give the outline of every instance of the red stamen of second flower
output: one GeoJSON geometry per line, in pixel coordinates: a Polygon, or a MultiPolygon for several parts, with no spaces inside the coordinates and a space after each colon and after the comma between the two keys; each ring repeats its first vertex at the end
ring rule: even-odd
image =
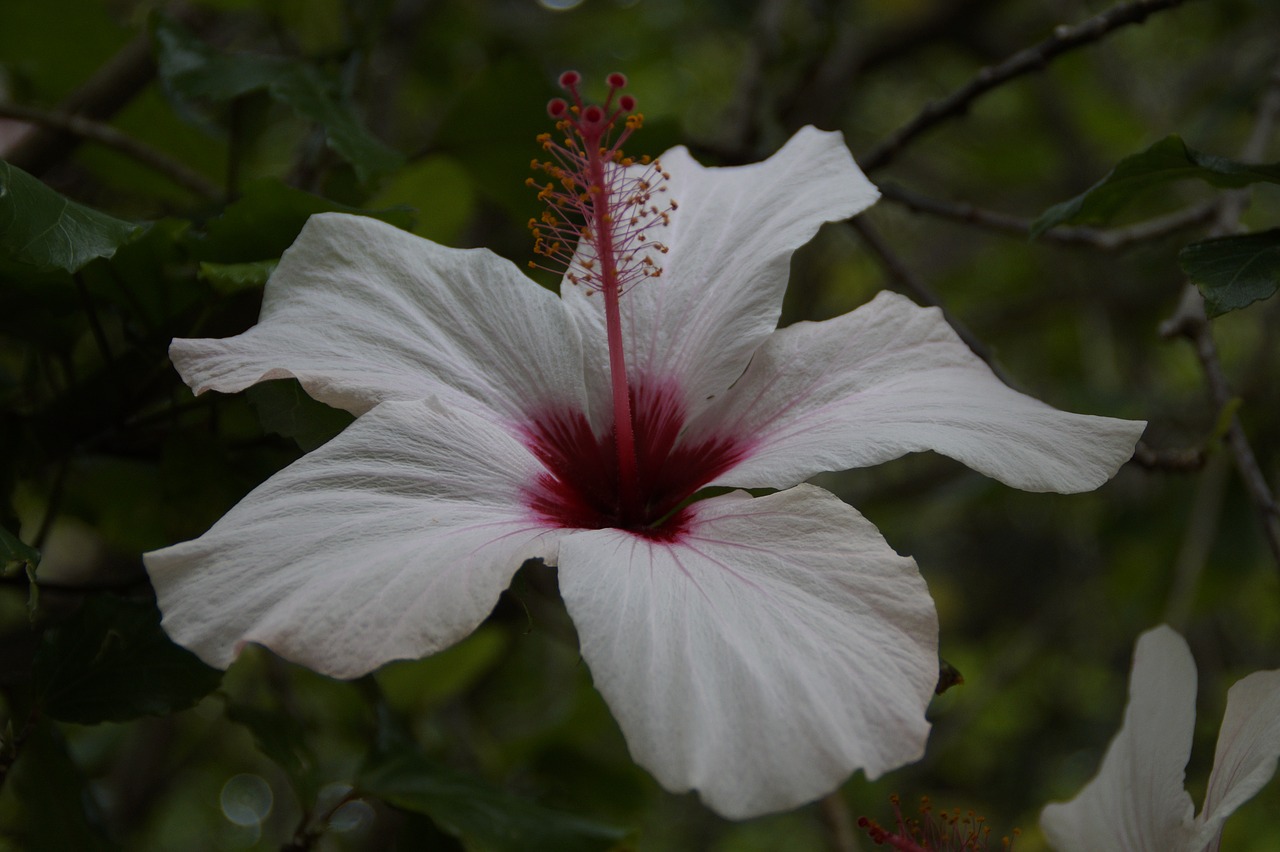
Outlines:
{"type": "Polygon", "coordinates": [[[650,236],[651,231],[668,223],[675,201],[654,201],[666,192],[661,183],[669,177],[656,160],[627,158],[621,146],[644,123],[632,96],[618,93],[627,85],[624,75],[615,73],[607,77],[608,94],[603,105],[585,104],[579,92],[580,74],[571,70],[560,77],[560,84],[572,101],[556,98],[547,105],[561,138],[540,134],[539,141],[551,159],[530,164],[550,178],[544,185],[530,178],[528,184],[539,190],[538,198],[548,205],[541,217],[528,223],[535,238],[535,252],[574,283],[602,293],[604,299],[613,408],[620,505],[622,516],[638,516],[640,499],[637,468],[635,427],[623,348],[620,301],[627,290],[644,279],[661,275],[662,268],[655,258],[667,252],[667,246],[650,236]]]}
{"type": "MultiPolygon", "coordinates": [[[[864,815],[856,822],[870,837],[876,845],[885,845],[901,852],[988,852],[991,839],[991,829],[984,818],[971,811],[963,813],[958,809],[935,812],[927,796],[921,799],[918,818],[908,818],[902,813],[900,799],[896,794],[890,797],[896,823],[896,830],[890,831],[864,815]]],[[[1013,840],[1006,835],[1000,839],[1000,848],[1006,852],[1012,852],[1013,840]]],[[[1019,837],[1020,832],[1015,828],[1013,838],[1019,837]]]]}

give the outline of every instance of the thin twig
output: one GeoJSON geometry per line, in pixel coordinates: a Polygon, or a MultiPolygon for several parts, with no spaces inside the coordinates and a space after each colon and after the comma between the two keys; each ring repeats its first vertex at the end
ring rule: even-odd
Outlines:
{"type": "Polygon", "coordinates": [[[997,65],[985,67],[970,81],[946,97],[928,104],[919,114],[858,160],[864,171],[870,172],[888,165],[916,137],[947,119],[963,115],[977,98],[1011,79],[1042,69],[1053,58],[1072,49],[1094,42],[1121,26],[1140,23],[1153,13],[1180,5],[1187,0],[1134,0],[1118,5],[1075,26],[1058,26],[1050,38],[1016,53],[997,65]]]}
{"type": "Polygon", "coordinates": [[[1014,387],[1013,382],[1003,370],[990,349],[942,304],[938,297],[929,286],[909,269],[862,215],[849,220],[849,224],[878,258],[881,264],[896,283],[923,304],[940,309],[945,320],[976,356],[983,360],[997,377],[1008,386],[1014,387]]]}
{"type": "MultiPolygon", "coordinates": [[[[58,105],[56,112],[64,115],[73,114],[86,119],[103,122],[108,120],[128,104],[154,80],[156,73],[153,42],[149,32],[143,32],[128,42],[88,79],[58,105]]],[[[66,159],[85,136],[60,126],[40,125],[35,131],[23,137],[6,154],[7,162],[39,177],[66,159]]],[[[195,4],[169,3],[165,13],[198,33],[207,28],[216,20],[209,12],[195,4]]]]}
{"type": "Polygon", "coordinates": [[[205,199],[216,200],[221,199],[221,191],[216,185],[180,162],[109,125],[75,114],[51,112],[9,103],[0,103],[0,117],[26,122],[42,127],[53,129],[95,142],[123,154],[163,175],[184,188],[205,199]]]}
{"type": "MultiPolygon", "coordinates": [[[[825,23],[836,32],[829,50],[813,50],[811,62],[797,77],[789,94],[781,100],[783,121],[790,128],[812,123],[824,126],[841,113],[860,76],[887,63],[906,60],[913,53],[938,41],[953,42],[982,27],[984,15],[996,5],[996,0],[941,0],[898,23],[871,30],[853,8],[835,10],[825,23]]],[[[845,6],[857,7],[857,0],[845,6]]]]}
{"type": "MultiPolygon", "coordinates": [[[[1173,316],[1162,325],[1160,333],[1167,338],[1182,336],[1191,343],[1205,376],[1213,403],[1219,412],[1226,411],[1234,397],[1221,365],[1211,327],[1204,310],[1203,299],[1194,285],[1189,284],[1184,288],[1183,297],[1173,316]]],[[[1280,568],[1280,512],[1237,415],[1233,413],[1224,440],[1233,455],[1244,484],[1261,522],[1263,534],[1280,568]]]]}
{"type": "MultiPolygon", "coordinates": [[[[151,40],[148,34],[142,34],[129,41],[89,79],[59,105],[58,112],[65,114],[77,114],[87,119],[103,121],[110,118],[126,105],[154,79],[156,69],[151,40]]],[[[38,176],[64,160],[70,155],[83,137],[62,127],[51,125],[39,125],[37,129],[20,140],[5,155],[10,163],[38,176]]]]}
{"type": "MultiPolygon", "coordinates": [[[[1211,200],[1125,227],[1104,229],[1079,226],[1075,227],[1065,226],[1054,228],[1041,235],[1042,241],[1074,246],[1090,247],[1104,251],[1119,251],[1139,243],[1159,238],[1184,229],[1207,223],[1217,215],[1222,202],[1211,200]]],[[[1031,219],[989,210],[963,202],[947,202],[889,183],[878,185],[883,198],[902,205],[911,211],[967,224],[1025,239],[1030,231],[1031,219]]]]}
{"type": "MultiPolygon", "coordinates": [[[[1205,312],[1203,297],[1193,283],[1184,284],[1182,299],[1173,315],[1161,327],[1161,334],[1167,338],[1182,336],[1190,342],[1201,365],[1212,400],[1219,412],[1227,411],[1234,398],[1219,357],[1211,326],[1205,312]]],[[[1263,533],[1277,565],[1280,569],[1280,511],[1237,414],[1233,412],[1224,439],[1231,452],[1261,524],[1263,533]]],[[[1280,119],[1280,60],[1273,67],[1250,137],[1241,150],[1241,160],[1252,161],[1262,157],[1280,119]]],[[[1248,203],[1248,189],[1229,194],[1220,211],[1212,233],[1222,235],[1238,230],[1240,217],[1248,203]]]]}

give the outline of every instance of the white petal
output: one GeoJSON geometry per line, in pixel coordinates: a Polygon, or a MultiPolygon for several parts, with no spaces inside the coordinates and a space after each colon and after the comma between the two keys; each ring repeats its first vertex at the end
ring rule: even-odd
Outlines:
{"type": "Polygon", "coordinates": [[[1129,699],[1121,729],[1109,746],[1097,775],[1071,802],[1049,805],[1043,810],[1040,822],[1049,843],[1060,852],[1191,852],[1193,805],[1184,788],[1185,766],[1190,754],[1195,717],[1196,669],[1186,642],[1168,626],[1160,626],[1140,636],[1135,651],[1129,687],[1129,699]]]}
{"type": "Polygon", "coordinates": [[[654,541],[619,530],[580,532],[561,540],[560,589],[580,635],[581,651],[626,738],[633,757],[671,791],[697,789],[707,804],[727,817],[740,818],[794,807],[828,792],[859,767],[871,778],[921,757],[929,726],[923,715],[937,678],[937,621],[932,601],[912,559],[896,555],[868,521],[824,490],[806,485],[755,500],[740,492],[694,504],[685,532],[672,542],[654,541]]]}
{"type": "Polygon", "coordinates": [[[785,487],[819,472],[874,465],[911,452],[934,450],[1014,487],[1032,491],[1077,492],[1101,486],[1130,456],[1145,423],[1062,412],[1007,387],[959,340],[936,309],[920,308],[901,296],[886,292],[852,313],[820,323],[800,323],[777,332],[762,345],[741,380],[729,391],[720,407],[708,410],[689,432],[740,436],[753,448],[749,456],[717,482],[738,487],[785,487]]]}
{"type": "Polygon", "coordinates": [[[537,521],[520,503],[521,488],[532,482],[541,467],[523,446],[484,419],[427,402],[387,402],[363,416],[339,436],[262,484],[198,539],[147,554],[146,561],[169,635],[212,665],[227,667],[246,642],[262,643],[284,657],[334,677],[356,677],[390,660],[428,655],[464,638],[485,618],[523,560],[540,556],[554,562],[558,534],[537,521]]]}
{"type": "Polygon", "coordinates": [[[1209,781],[1205,803],[1198,821],[1201,825],[1198,849],[1212,841],[1214,851],[1224,819],[1268,783],[1275,773],[1280,752],[1280,670],[1254,673],[1237,682],[1228,693],[1227,707],[1218,739],[1213,769],[1209,781]]]}
{"type": "Polygon", "coordinates": [[[459,390],[480,409],[518,420],[536,405],[569,405],[583,411],[581,355],[576,331],[555,294],[536,285],[509,262],[484,249],[460,250],[443,247],[370,218],[338,214],[313,215],[268,281],[259,324],[242,335],[225,339],[175,340],[169,354],[185,381],[198,393],[211,389],[231,393],[266,379],[296,376],[312,397],[359,414],[386,399],[424,399],[432,395],[455,396],[459,390]]]}
{"type": "MultiPolygon", "coordinates": [[[[792,251],[810,240],[823,222],[845,219],[873,204],[879,193],[856,166],[840,134],[809,128],[802,129],[768,161],[740,167],[704,168],[683,148],[675,148],[658,158],[671,176],[667,188],[680,207],[671,214],[669,227],[654,232],[651,237],[668,245],[670,253],[659,256],[663,276],[640,282],[622,298],[621,308],[629,375],[674,381],[685,391],[687,410],[694,413],[708,395],[720,393],[739,377],[754,349],[777,326],[792,251]]],[[[608,402],[607,356],[602,297],[565,281],[561,294],[582,329],[595,400],[608,402]]]]}

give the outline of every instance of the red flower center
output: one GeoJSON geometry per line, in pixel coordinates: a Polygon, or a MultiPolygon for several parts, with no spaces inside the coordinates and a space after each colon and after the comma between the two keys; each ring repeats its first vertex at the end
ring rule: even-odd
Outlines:
{"type": "Polygon", "coordinates": [[[582,411],[550,412],[536,418],[526,432],[526,443],[547,468],[527,492],[526,501],[539,516],[556,527],[583,529],[619,528],[653,539],[671,541],[685,531],[688,516],[683,505],[694,493],[745,457],[748,447],[743,441],[730,437],[711,437],[694,442],[680,441],[686,415],[678,390],[660,383],[641,381],[631,387],[631,402],[636,438],[637,499],[627,500],[622,493],[613,428],[594,433],[582,411]]]}

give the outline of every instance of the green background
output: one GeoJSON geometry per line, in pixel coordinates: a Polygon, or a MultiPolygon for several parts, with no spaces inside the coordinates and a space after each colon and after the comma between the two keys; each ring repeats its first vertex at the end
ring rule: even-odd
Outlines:
{"type": "MultiPolygon", "coordinates": [[[[1277,71],[1280,6],[1264,0],[1210,0],[1172,4],[998,86],[913,139],[869,175],[888,195],[854,225],[829,225],[794,258],[783,323],[847,313],[886,287],[941,303],[1014,386],[1063,409],[1151,421],[1143,443],[1151,454],[1095,493],[1071,496],[1019,493],[929,453],[817,480],[869,516],[898,551],[915,557],[940,610],[941,653],[966,679],[930,706],[934,727],[924,760],[870,783],[857,774],[827,803],[739,824],[720,820],[690,796],[670,796],[634,764],[582,661],[550,569],[527,565],[484,627],[452,650],[350,683],[329,680],[252,649],[220,681],[160,635],[140,553],[198,535],[255,485],[348,422],[278,381],[240,395],[192,397],[166,361],[171,337],[226,337],[254,324],[266,275],[311,212],[356,208],[451,246],[485,246],[523,265],[533,253],[525,222],[540,211],[524,182],[560,71],[577,68],[597,96],[608,71],[626,72],[647,124],[627,150],[655,154],[681,143],[708,165],[763,159],[805,123],[843,131],[856,158],[867,159],[895,130],[993,65],[1111,7],[1077,0],[586,1],[558,11],[530,0],[212,0],[175,4],[73,0],[7,0],[0,30],[0,103],[60,113],[104,78],[115,105],[93,115],[195,176],[184,187],[150,163],[93,142],[22,149],[28,125],[0,119],[0,156],[45,185],[10,170],[0,202],[0,676],[4,699],[0,841],[15,849],[284,849],[472,849],[815,850],[872,848],[865,836],[841,847],[836,814],[890,821],[889,794],[981,812],[998,833],[1021,827],[1016,850],[1044,850],[1035,821],[1045,802],[1071,797],[1093,774],[1122,713],[1132,644],[1142,631],[1164,620],[1188,637],[1200,671],[1197,735],[1187,786],[1200,802],[1228,686],[1249,672],[1280,667],[1280,572],[1222,436],[1223,417],[1190,344],[1159,334],[1186,285],[1178,251],[1207,236],[1222,187],[1191,179],[1127,192],[1113,214],[1027,239],[1036,216],[1096,184],[1117,162],[1177,133],[1194,151],[1240,159],[1277,71]],[[1113,230],[1185,210],[1206,212],[1189,225],[1116,249],[1104,245],[1113,230]],[[66,243],[32,245],[19,231],[40,215],[68,228],[66,243]],[[355,784],[354,800],[319,837],[301,836],[355,784]],[[137,74],[121,82],[110,68],[133,55],[137,74]],[[945,215],[918,211],[920,197],[942,203],[945,215]]],[[[1212,320],[1235,410],[1272,488],[1280,481],[1279,303],[1270,298],[1212,320]]],[[[1228,822],[1224,850],[1273,851],[1280,790],[1274,781],[1228,822]]],[[[1261,233],[1280,225],[1280,190],[1259,177],[1241,226],[1261,233]]],[[[1248,160],[1280,161],[1276,133],[1248,160]]],[[[1251,286],[1274,293],[1275,260],[1251,286]]]]}

